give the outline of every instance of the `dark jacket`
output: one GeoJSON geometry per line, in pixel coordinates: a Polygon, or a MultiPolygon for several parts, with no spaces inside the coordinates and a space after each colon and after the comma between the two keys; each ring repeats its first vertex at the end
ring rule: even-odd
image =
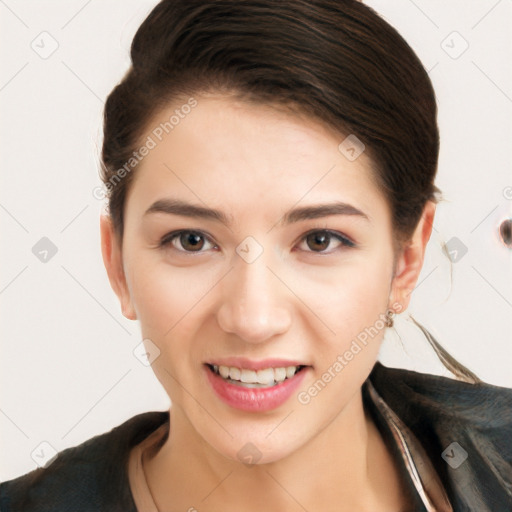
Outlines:
{"type": "MultiPolygon", "coordinates": [[[[382,434],[398,454],[396,438],[392,436],[389,421],[391,416],[419,441],[441,481],[454,512],[512,512],[512,390],[487,384],[469,384],[447,378],[405,370],[388,368],[377,362],[363,387],[364,405],[371,411],[382,434]],[[384,408],[391,411],[385,421],[384,408]]],[[[108,432],[94,437],[79,445],[62,451],[50,465],[0,484],[0,512],[118,512],[136,512],[127,476],[127,464],[130,450],[162,424],[169,421],[169,412],[140,413],[108,432]]],[[[426,508],[419,499],[415,511],[426,512],[426,508]]]]}

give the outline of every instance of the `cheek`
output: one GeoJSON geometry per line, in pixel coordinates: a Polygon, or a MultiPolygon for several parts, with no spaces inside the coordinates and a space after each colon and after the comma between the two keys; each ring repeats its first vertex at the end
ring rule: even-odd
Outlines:
{"type": "Polygon", "coordinates": [[[142,257],[138,265],[134,265],[130,272],[132,295],[140,324],[143,338],[151,340],[160,350],[160,355],[152,364],[153,371],[172,400],[181,403],[184,398],[179,382],[185,382],[193,376],[188,371],[183,375],[183,369],[195,366],[201,360],[200,347],[191,341],[197,339],[203,321],[198,315],[203,314],[207,295],[212,286],[209,279],[197,270],[173,268],[166,264],[156,263],[150,266],[142,265],[142,257]]]}
{"type": "Polygon", "coordinates": [[[316,293],[309,294],[311,308],[334,333],[326,330],[322,333],[316,332],[314,356],[316,370],[311,381],[304,386],[298,396],[298,401],[302,406],[307,405],[307,410],[310,417],[322,418],[329,422],[339,409],[333,408],[332,404],[347,404],[361,386],[378,356],[381,343],[386,328],[384,315],[389,299],[392,260],[386,261],[386,255],[370,258],[365,254],[359,259],[331,274],[329,280],[311,280],[310,289],[316,284],[316,293]]]}
{"type": "Polygon", "coordinates": [[[203,299],[207,296],[215,281],[210,271],[196,267],[176,268],[159,261],[144,262],[144,257],[139,257],[129,270],[131,295],[144,335],[148,337],[154,337],[156,341],[166,342],[179,332],[180,336],[184,335],[183,331],[193,318],[201,309],[203,299]]]}
{"type": "Polygon", "coordinates": [[[296,276],[296,288],[297,294],[324,325],[326,338],[331,340],[335,335],[338,344],[342,340],[349,341],[367,327],[374,325],[387,308],[390,290],[392,260],[391,255],[366,253],[362,252],[337,265],[302,273],[300,277],[296,276]]]}

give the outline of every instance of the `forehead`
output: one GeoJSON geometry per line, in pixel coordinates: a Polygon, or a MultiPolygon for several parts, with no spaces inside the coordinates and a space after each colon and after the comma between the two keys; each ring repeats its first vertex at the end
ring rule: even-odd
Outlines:
{"type": "MultiPolygon", "coordinates": [[[[195,96],[195,107],[181,109],[178,102],[156,114],[141,141],[151,141],[152,148],[138,165],[128,194],[146,203],[160,199],[166,195],[181,196],[226,210],[228,205],[239,213],[248,212],[252,207],[265,206],[265,211],[271,215],[270,206],[277,210],[298,203],[309,203],[344,200],[372,215],[382,215],[386,206],[384,198],[374,182],[371,159],[364,151],[353,160],[354,152],[346,154],[345,135],[339,134],[319,122],[307,117],[266,105],[251,104],[223,96],[195,96]]],[[[356,155],[361,148],[355,146],[356,155]]]]}

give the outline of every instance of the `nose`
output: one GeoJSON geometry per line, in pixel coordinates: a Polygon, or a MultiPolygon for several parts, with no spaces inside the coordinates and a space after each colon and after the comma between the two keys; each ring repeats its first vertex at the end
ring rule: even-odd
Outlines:
{"type": "Polygon", "coordinates": [[[218,324],[225,332],[233,334],[247,342],[261,343],[287,331],[291,324],[291,315],[287,305],[291,303],[286,301],[286,288],[267,266],[264,253],[255,261],[249,264],[239,257],[235,262],[234,268],[226,277],[223,284],[221,305],[217,313],[218,324]]]}

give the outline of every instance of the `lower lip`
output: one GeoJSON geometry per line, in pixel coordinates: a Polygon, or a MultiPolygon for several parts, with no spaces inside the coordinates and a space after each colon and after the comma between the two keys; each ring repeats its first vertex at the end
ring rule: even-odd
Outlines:
{"type": "Polygon", "coordinates": [[[304,368],[293,376],[278,384],[267,388],[248,388],[238,385],[232,384],[223,379],[220,375],[214,373],[209,367],[205,366],[208,380],[214,391],[221,400],[230,406],[236,409],[253,412],[263,412],[275,409],[286,402],[301,383],[308,368],[304,368]]]}

